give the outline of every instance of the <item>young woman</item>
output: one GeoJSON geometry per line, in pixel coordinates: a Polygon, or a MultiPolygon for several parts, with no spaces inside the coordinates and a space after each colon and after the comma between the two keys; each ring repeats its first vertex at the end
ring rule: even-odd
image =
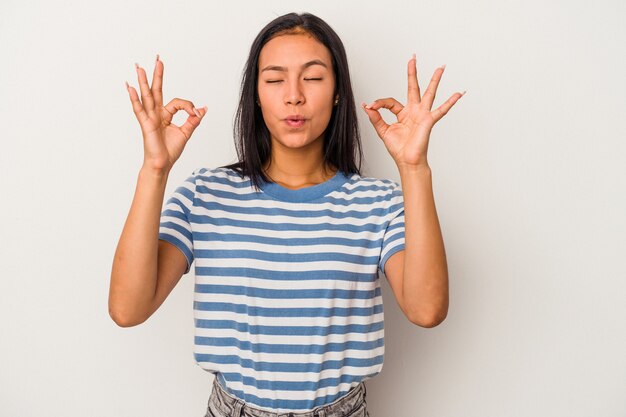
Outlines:
{"type": "Polygon", "coordinates": [[[133,108],[142,130],[145,155],[132,205],[115,254],[109,298],[110,315],[119,326],[136,326],[151,317],[195,260],[194,312],[196,331],[194,354],[198,365],[215,376],[206,416],[268,416],[285,415],[338,417],[367,415],[364,383],[382,370],[384,347],[383,310],[378,271],[383,271],[403,312],[412,323],[433,328],[446,317],[448,306],[448,278],[444,247],[434,203],[427,148],[432,127],[463,94],[456,93],[434,111],[430,111],[444,67],[438,68],[422,97],[417,79],[414,55],[408,62],[408,94],[406,106],[393,98],[379,99],[362,107],[399,169],[401,182],[360,176],[361,148],[355,106],[343,43],[329,25],[314,15],[289,13],[270,22],[254,39],[244,73],[234,131],[239,161],[229,166],[196,169],[170,197],[161,211],[168,174],[208,110],[181,98],[162,105],[163,62],[157,57],[151,87],[142,67],[137,66],[141,97],[127,84],[133,108]],[[181,109],[190,115],[182,126],[171,125],[172,117],[181,109]],[[384,108],[396,114],[398,121],[389,126],[378,112],[384,108]]]}

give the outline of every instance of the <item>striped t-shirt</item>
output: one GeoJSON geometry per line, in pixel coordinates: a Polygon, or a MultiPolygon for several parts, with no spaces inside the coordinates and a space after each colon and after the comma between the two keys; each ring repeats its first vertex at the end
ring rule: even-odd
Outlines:
{"type": "Polygon", "coordinates": [[[195,259],[194,320],[195,324],[194,357],[200,367],[214,374],[226,391],[255,407],[274,412],[305,412],[338,399],[359,383],[378,374],[383,367],[384,349],[383,302],[378,274],[392,254],[404,249],[404,210],[402,190],[397,182],[338,172],[327,182],[295,190],[267,181],[258,192],[247,176],[243,178],[233,169],[221,168],[198,168],[172,193],[161,214],[159,238],[173,244],[183,252],[188,262],[187,273],[195,259]]]}

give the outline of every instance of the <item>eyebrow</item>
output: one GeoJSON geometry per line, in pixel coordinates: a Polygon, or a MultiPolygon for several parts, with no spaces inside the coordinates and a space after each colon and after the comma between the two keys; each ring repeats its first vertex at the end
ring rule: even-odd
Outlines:
{"type": "MultiPolygon", "coordinates": [[[[307,68],[314,65],[320,65],[326,68],[327,68],[327,65],[323,62],[321,60],[315,59],[316,60],[309,61],[302,65],[302,68],[307,68]]],[[[271,65],[262,69],[261,72],[273,70],[274,71],[278,71],[287,72],[287,68],[286,67],[271,65]]]]}

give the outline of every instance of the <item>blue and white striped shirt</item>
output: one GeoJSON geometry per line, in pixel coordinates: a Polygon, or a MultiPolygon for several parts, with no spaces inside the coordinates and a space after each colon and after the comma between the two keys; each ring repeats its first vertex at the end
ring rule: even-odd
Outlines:
{"type": "Polygon", "coordinates": [[[228,168],[198,168],[178,187],[167,201],[161,214],[159,238],[173,244],[183,252],[188,262],[187,273],[195,259],[194,321],[195,325],[194,357],[199,366],[213,374],[228,392],[255,407],[275,412],[305,412],[338,399],[359,383],[378,374],[383,367],[384,347],[383,302],[378,274],[392,254],[404,249],[404,210],[402,190],[397,182],[338,172],[327,182],[295,190],[273,183],[263,183],[260,191],[255,190],[249,179],[228,168]]]}

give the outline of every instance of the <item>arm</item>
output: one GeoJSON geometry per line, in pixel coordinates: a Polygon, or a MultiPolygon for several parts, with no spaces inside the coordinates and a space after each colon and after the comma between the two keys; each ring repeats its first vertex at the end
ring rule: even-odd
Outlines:
{"type": "Polygon", "coordinates": [[[378,99],[369,105],[362,105],[376,131],[397,165],[401,176],[405,213],[405,250],[390,256],[385,266],[385,273],[392,287],[397,300],[405,315],[414,323],[424,327],[433,327],[445,319],[448,309],[448,276],[445,252],[433,196],[431,171],[427,159],[427,150],[432,128],[465,93],[456,93],[435,110],[431,111],[438,85],[446,66],[438,67],[422,98],[418,82],[414,54],[407,66],[408,81],[407,102],[406,107],[393,98],[378,99]],[[388,109],[398,118],[398,122],[388,125],[379,113],[380,108],[388,109]]]}
{"type": "Polygon", "coordinates": [[[160,216],[168,173],[142,168],[139,174],[134,198],[115,253],[112,267],[109,297],[109,314],[118,325],[125,327],[137,325],[148,319],[163,302],[182,276],[187,266],[187,262],[182,252],[170,243],[158,240],[160,216]]]}
{"type": "Polygon", "coordinates": [[[424,167],[420,169],[405,169],[400,171],[404,199],[405,235],[405,249],[391,256],[385,266],[385,275],[404,314],[411,322],[422,327],[433,327],[441,323],[447,315],[449,299],[448,292],[448,272],[444,244],[435,207],[432,186],[432,178],[430,168],[424,167]]]}
{"type": "Polygon", "coordinates": [[[112,268],[108,304],[110,317],[119,325],[125,327],[137,325],[147,320],[164,301],[186,270],[187,262],[184,254],[172,244],[159,240],[160,215],[168,176],[172,167],[181,154],[186,144],[206,113],[207,108],[196,109],[191,101],[175,98],[164,106],[162,90],[164,65],[157,55],[154,69],[152,86],[148,84],[145,70],[136,63],[136,67],[141,93],[141,101],[135,88],[126,84],[133,110],[142,130],[144,149],[144,163],[139,173],[134,198],[115,253],[112,268]],[[189,116],[182,126],[172,124],[173,116],[183,109],[189,116]]]}

